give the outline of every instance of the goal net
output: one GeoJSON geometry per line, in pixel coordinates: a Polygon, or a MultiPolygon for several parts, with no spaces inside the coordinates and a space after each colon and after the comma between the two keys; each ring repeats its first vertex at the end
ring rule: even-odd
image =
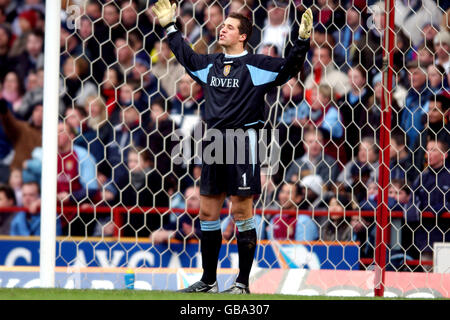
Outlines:
{"type": "MultiPolygon", "coordinates": [[[[450,236],[448,147],[449,127],[450,36],[448,3],[434,0],[395,1],[395,21],[390,21],[385,1],[287,0],[178,1],[178,28],[195,51],[202,54],[221,52],[216,39],[222,22],[230,12],[240,12],[252,20],[253,28],[247,51],[274,57],[285,57],[298,35],[298,28],[302,13],[309,7],[313,9],[314,23],[310,49],[301,72],[285,84],[270,91],[265,98],[266,129],[269,133],[261,143],[267,147],[261,176],[262,194],[254,199],[258,244],[250,281],[251,292],[302,294],[374,295],[373,290],[382,285],[386,296],[448,296],[450,264],[445,256],[450,236]],[[386,41],[386,28],[394,35],[391,48],[386,41]]],[[[71,267],[57,279],[57,287],[124,288],[123,271],[131,268],[136,274],[136,289],[181,289],[201,276],[199,205],[199,182],[202,159],[197,150],[203,136],[204,92],[173,56],[162,30],[150,8],[155,1],[63,0],[61,33],[60,122],[58,129],[58,210],[57,267],[71,267]],[[93,274],[99,274],[95,281],[86,285],[93,274]]],[[[237,269],[236,229],[227,197],[221,213],[223,243],[219,260],[219,287],[227,287],[232,283],[237,269]]]]}

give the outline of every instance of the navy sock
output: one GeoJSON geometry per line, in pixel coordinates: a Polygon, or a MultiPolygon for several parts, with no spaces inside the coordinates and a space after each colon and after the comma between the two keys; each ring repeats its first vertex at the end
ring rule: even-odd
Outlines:
{"type": "Polygon", "coordinates": [[[202,281],[207,284],[212,284],[216,281],[217,277],[217,269],[219,254],[222,242],[222,234],[220,229],[216,230],[206,231],[202,230],[201,241],[201,250],[202,260],[203,274],[201,280],[202,281]]]}
{"type": "Polygon", "coordinates": [[[235,281],[243,284],[247,286],[249,285],[249,277],[254,258],[255,253],[256,249],[257,238],[256,229],[252,229],[238,232],[237,236],[237,240],[239,261],[239,273],[235,281]]]}

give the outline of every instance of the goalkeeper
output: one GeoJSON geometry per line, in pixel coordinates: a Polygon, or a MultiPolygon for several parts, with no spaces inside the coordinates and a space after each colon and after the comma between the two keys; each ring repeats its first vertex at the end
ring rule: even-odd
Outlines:
{"type": "Polygon", "coordinates": [[[257,238],[253,213],[253,196],[261,193],[260,176],[260,167],[254,156],[258,154],[256,149],[257,131],[264,123],[264,95],[270,88],[283,84],[298,73],[305,60],[312,28],[312,13],[309,9],[303,14],[299,31],[299,36],[286,59],[248,53],[245,49],[247,41],[251,37],[252,24],[245,16],[232,12],[225,20],[220,30],[218,44],[224,49],[224,53],[202,55],[195,53],[185,41],[175,25],[176,15],[176,4],[171,4],[169,0],[160,0],[151,8],[166,31],[170,47],[180,64],[184,66],[188,74],[202,86],[205,93],[205,119],[208,129],[218,129],[226,140],[225,130],[233,129],[245,131],[248,139],[244,140],[245,154],[251,154],[243,164],[217,163],[208,164],[203,161],[200,183],[200,202],[201,250],[203,274],[201,280],[182,290],[184,292],[219,292],[216,278],[219,253],[222,242],[220,219],[220,212],[226,197],[230,195],[232,215],[238,230],[237,240],[239,263],[239,273],[233,285],[223,293],[242,294],[249,293],[249,276],[255,253],[257,238]]]}

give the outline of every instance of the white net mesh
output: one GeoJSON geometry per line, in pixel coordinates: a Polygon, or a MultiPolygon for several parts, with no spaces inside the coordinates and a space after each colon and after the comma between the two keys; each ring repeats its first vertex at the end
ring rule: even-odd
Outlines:
{"type": "MultiPolygon", "coordinates": [[[[135,267],[145,273],[144,267],[201,267],[198,244],[200,230],[198,217],[200,162],[194,151],[199,139],[193,129],[201,127],[204,99],[202,88],[190,78],[171,52],[162,29],[150,9],[152,1],[109,1],[92,0],[66,2],[61,37],[61,88],[58,184],[59,221],[61,226],[57,266],[135,267]],[[174,163],[171,154],[176,145],[172,138],[178,130],[191,137],[183,142],[189,163],[174,163]]],[[[237,11],[253,19],[253,32],[248,44],[248,51],[282,58],[298,36],[298,24],[305,8],[312,7],[314,15],[314,30],[306,62],[300,74],[266,95],[267,128],[277,129],[280,161],[262,173],[262,195],[254,200],[259,243],[252,275],[257,290],[265,291],[256,285],[261,269],[300,268],[336,271],[333,276],[322,272],[317,283],[331,286],[359,285],[358,280],[341,276],[340,270],[374,270],[376,248],[381,245],[376,233],[379,183],[381,108],[384,87],[381,74],[383,67],[384,2],[314,0],[306,1],[179,1],[177,24],[197,53],[221,52],[216,40],[219,27],[228,13],[237,11]]],[[[388,235],[386,267],[387,271],[432,272],[434,244],[449,241],[448,153],[449,59],[450,38],[447,7],[442,0],[396,1],[395,5],[395,26],[394,69],[388,188],[388,235]]],[[[220,268],[236,268],[235,225],[230,217],[228,198],[222,211],[222,231],[225,240],[220,257],[220,268]]],[[[284,284],[286,292],[299,292],[284,284]]],[[[407,280],[414,290],[420,287],[407,280]]]]}

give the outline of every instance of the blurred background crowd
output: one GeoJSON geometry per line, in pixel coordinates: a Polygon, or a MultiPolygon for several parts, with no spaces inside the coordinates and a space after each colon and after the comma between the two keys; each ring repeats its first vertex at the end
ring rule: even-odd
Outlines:
{"type": "MultiPolygon", "coordinates": [[[[113,221],[111,213],[90,213],[88,208],[120,205],[135,208],[161,207],[198,209],[201,160],[194,153],[196,141],[193,137],[186,144],[192,152],[191,162],[178,165],[170,160],[176,144],[171,138],[179,129],[189,137],[196,128],[204,126],[201,119],[204,101],[203,91],[176,61],[150,8],[152,1],[63,0],[61,33],[60,92],[58,138],[58,206],[75,207],[79,210],[62,210],[58,215],[58,234],[77,236],[113,236],[119,229],[122,236],[150,237],[157,244],[171,239],[186,240],[198,238],[199,222],[195,214],[165,212],[161,215],[146,213],[125,215],[122,226],[113,221]]],[[[314,241],[359,241],[361,257],[373,257],[376,225],[372,214],[378,206],[379,145],[381,120],[383,45],[385,24],[384,2],[357,0],[248,0],[189,0],[179,2],[177,25],[196,52],[203,54],[221,52],[216,40],[221,23],[228,13],[236,11],[248,16],[255,23],[247,51],[283,58],[297,36],[301,13],[310,6],[314,15],[314,30],[306,62],[301,74],[266,95],[267,127],[278,129],[281,149],[279,171],[261,175],[263,194],[255,199],[255,208],[277,210],[257,215],[259,239],[314,241]],[[328,211],[328,215],[288,214],[297,210],[313,212],[328,211]],[[343,212],[359,210],[372,212],[344,217],[343,212]]],[[[450,13],[448,2],[435,0],[396,0],[393,93],[391,115],[389,208],[403,215],[391,221],[395,231],[390,247],[412,258],[432,259],[433,242],[450,241],[450,220],[441,217],[449,208],[449,149],[450,13]],[[425,218],[424,212],[430,212],[433,218],[425,218]]],[[[23,211],[0,212],[0,234],[21,235],[38,235],[40,231],[39,209],[41,182],[45,2],[41,0],[0,1],[0,208],[22,207],[23,211]]],[[[237,231],[232,220],[224,214],[222,226],[224,236],[231,240],[237,231]]]]}

